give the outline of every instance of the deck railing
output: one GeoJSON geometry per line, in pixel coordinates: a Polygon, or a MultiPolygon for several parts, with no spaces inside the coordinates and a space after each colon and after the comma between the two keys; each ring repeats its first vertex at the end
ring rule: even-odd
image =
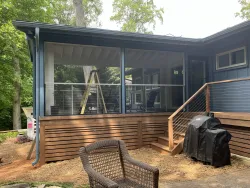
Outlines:
{"type": "Polygon", "coordinates": [[[212,112],[216,111],[217,112],[250,112],[250,77],[247,78],[228,80],[206,83],[192,96],[179,108],[168,118],[168,126],[169,146],[170,150],[174,148],[174,140],[178,140],[184,136],[186,131],[188,127],[188,123],[191,119],[197,115],[201,115],[212,112]]]}
{"type": "MultiPolygon", "coordinates": [[[[122,98],[121,93],[121,84],[114,84],[104,83],[98,84],[94,83],[90,84],[80,83],[46,83],[45,88],[45,106],[46,110],[45,115],[78,115],[82,105],[81,104],[82,99],[87,87],[90,87],[89,93],[84,114],[102,114],[106,113],[110,114],[114,113],[117,114],[121,113],[121,102],[122,98]],[[103,102],[99,99],[102,99],[102,95],[106,106],[106,112],[104,111],[103,102]],[[101,88],[102,94],[101,96],[100,88],[101,88]]],[[[126,113],[143,113],[166,112],[172,112],[178,108],[183,102],[183,85],[165,84],[126,84],[125,88],[126,94],[126,113]]]]}

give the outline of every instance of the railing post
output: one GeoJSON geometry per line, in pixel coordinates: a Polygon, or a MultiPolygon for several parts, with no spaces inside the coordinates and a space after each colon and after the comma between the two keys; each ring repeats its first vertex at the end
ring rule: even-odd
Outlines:
{"type": "Polygon", "coordinates": [[[210,87],[211,86],[207,85],[206,90],[206,112],[209,113],[210,111],[210,87]]]}
{"type": "Polygon", "coordinates": [[[173,132],[173,118],[170,118],[168,121],[168,134],[169,144],[169,148],[171,151],[174,147],[173,132]]]}

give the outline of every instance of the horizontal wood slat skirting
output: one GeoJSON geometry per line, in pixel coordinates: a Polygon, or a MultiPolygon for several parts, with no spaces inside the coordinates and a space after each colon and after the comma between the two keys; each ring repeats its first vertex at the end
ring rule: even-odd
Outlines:
{"type": "MultiPolygon", "coordinates": [[[[168,119],[171,113],[147,113],[143,114],[126,114],[75,116],[53,116],[40,118],[40,163],[43,164],[47,162],[71,159],[77,157],[78,157],[79,148],[100,140],[109,139],[120,139],[125,141],[128,149],[137,149],[141,147],[148,146],[152,143],[157,141],[158,137],[164,136],[164,135],[168,130],[168,119]]],[[[243,156],[250,157],[250,113],[242,113],[214,112],[215,116],[220,119],[224,126],[233,136],[230,145],[231,152],[243,156]]]]}
{"type": "Polygon", "coordinates": [[[158,137],[163,136],[168,127],[168,118],[172,113],[149,113],[147,114],[127,114],[105,115],[74,116],[60,116],[44,117],[40,119],[41,132],[40,149],[40,163],[43,164],[47,162],[71,159],[77,157],[78,157],[79,148],[100,140],[109,139],[119,139],[124,140],[128,149],[137,149],[141,147],[148,146],[153,142],[156,142],[158,137]]]}
{"type": "Polygon", "coordinates": [[[232,136],[232,138],[230,142],[230,149],[232,153],[247,157],[250,157],[250,113],[232,112],[214,112],[215,116],[215,117],[219,118],[225,129],[229,131],[232,136]]]}
{"type": "MultiPolygon", "coordinates": [[[[232,136],[232,138],[230,142],[230,149],[232,153],[247,157],[250,157],[250,128],[248,127],[243,127],[228,125],[223,125],[225,129],[229,131],[232,136]]],[[[250,124],[250,121],[249,122],[250,124]]]]}

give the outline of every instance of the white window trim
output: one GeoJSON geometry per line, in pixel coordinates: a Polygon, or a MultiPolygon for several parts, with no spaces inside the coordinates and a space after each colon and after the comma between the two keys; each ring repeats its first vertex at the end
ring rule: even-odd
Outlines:
{"type": "Polygon", "coordinates": [[[246,46],[242,47],[228,51],[217,54],[216,55],[216,70],[221,70],[231,68],[240,66],[248,64],[247,63],[246,57],[247,59],[246,51],[246,47],[244,47],[246,46]],[[232,60],[231,55],[233,52],[240,51],[240,50],[244,50],[244,62],[242,63],[232,65],[232,60]],[[219,56],[225,55],[228,54],[229,56],[229,66],[221,67],[220,69],[219,64],[219,60],[218,62],[219,56]]]}

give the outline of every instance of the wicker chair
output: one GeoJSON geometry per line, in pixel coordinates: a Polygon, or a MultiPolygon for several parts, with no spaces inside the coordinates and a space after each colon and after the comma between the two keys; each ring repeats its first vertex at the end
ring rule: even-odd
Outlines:
{"type": "Polygon", "coordinates": [[[89,177],[90,187],[94,187],[117,188],[115,187],[124,188],[122,187],[130,188],[134,187],[147,188],[158,188],[159,170],[156,168],[148,165],[137,161],[131,158],[127,150],[124,142],[119,140],[104,140],[89,145],[80,149],[80,155],[83,165],[83,166],[89,177]]]}

